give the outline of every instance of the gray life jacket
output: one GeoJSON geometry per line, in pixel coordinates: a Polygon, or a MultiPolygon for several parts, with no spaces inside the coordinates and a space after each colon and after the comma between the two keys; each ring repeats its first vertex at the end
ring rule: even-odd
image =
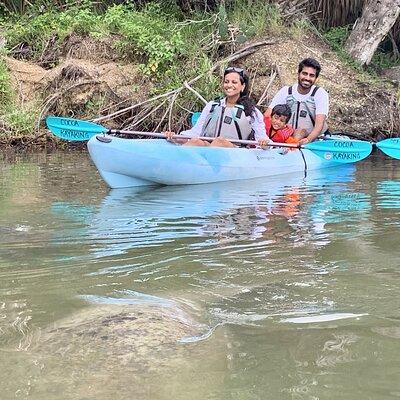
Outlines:
{"type": "MultiPolygon", "coordinates": [[[[288,94],[286,100],[286,104],[290,107],[292,114],[290,119],[288,123],[295,129],[305,129],[308,135],[311,132],[315,125],[316,112],[315,97],[314,99],[315,94],[319,88],[318,86],[315,87],[308,98],[304,101],[297,101],[293,95],[293,88],[291,85],[288,89],[288,94]]],[[[328,126],[325,120],[321,134],[328,130],[328,126]]]]}
{"type": "Polygon", "coordinates": [[[245,114],[243,105],[237,104],[233,107],[228,107],[222,106],[220,100],[216,100],[212,104],[210,112],[203,126],[202,133],[203,136],[212,137],[217,137],[221,136],[228,139],[234,139],[247,140],[251,138],[254,132],[245,114]]]}

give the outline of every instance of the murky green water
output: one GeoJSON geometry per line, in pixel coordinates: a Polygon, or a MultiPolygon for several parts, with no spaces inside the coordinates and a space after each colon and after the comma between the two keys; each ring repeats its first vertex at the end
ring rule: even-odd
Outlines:
{"type": "Polygon", "coordinates": [[[20,156],[0,161],[0,399],[144,399],[320,399],[400,399],[400,245],[400,161],[374,155],[357,165],[311,173],[305,178],[301,174],[256,181],[200,186],[108,191],[84,153],[20,156]]]}

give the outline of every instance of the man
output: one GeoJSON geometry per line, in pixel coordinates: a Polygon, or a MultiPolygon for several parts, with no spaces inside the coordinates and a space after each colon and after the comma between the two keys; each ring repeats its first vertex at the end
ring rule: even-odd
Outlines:
{"type": "Polygon", "coordinates": [[[297,133],[301,133],[303,137],[298,143],[305,144],[313,141],[321,134],[327,132],[327,126],[326,121],[329,109],[329,94],[322,88],[314,85],[319,75],[321,68],[320,64],[314,58],[307,58],[300,62],[298,69],[298,83],[291,86],[285,86],[279,90],[272,100],[272,101],[264,115],[270,118],[273,107],[279,104],[286,104],[290,107],[292,114],[289,123],[297,133]]]}

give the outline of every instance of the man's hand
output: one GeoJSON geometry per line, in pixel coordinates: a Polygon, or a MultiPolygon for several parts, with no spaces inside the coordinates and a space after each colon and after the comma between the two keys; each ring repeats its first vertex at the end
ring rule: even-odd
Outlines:
{"type": "Polygon", "coordinates": [[[307,138],[302,138],[304,139],[300,139],[299,142],[300,145],[304,145],[310,143],[310,140],[307,138]]]}

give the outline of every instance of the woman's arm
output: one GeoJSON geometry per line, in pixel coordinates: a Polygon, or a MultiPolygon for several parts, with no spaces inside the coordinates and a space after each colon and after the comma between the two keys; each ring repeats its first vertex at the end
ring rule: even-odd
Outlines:
{"type": "Polygon", "coordinates": [[[202,130],[207,117],[211,111],[211,107],[213,102],[212,101],[207,103],[203,109],[199,118],[196,123],[191,129],[183,131],[180,132],[180,134],[192,137],[197,137],[201,136],[202,130]]]}
{"type": "Polygon", "coordinates": [[[251,116],[250,121],[251,126],[254,131],[255,140],[258,141],[262,140],[267,142],[265,143],[267,143],[271,142],[266,133],[265,125],[264,120],[263,114],[256,108],[255,108],[251,116]]]}

